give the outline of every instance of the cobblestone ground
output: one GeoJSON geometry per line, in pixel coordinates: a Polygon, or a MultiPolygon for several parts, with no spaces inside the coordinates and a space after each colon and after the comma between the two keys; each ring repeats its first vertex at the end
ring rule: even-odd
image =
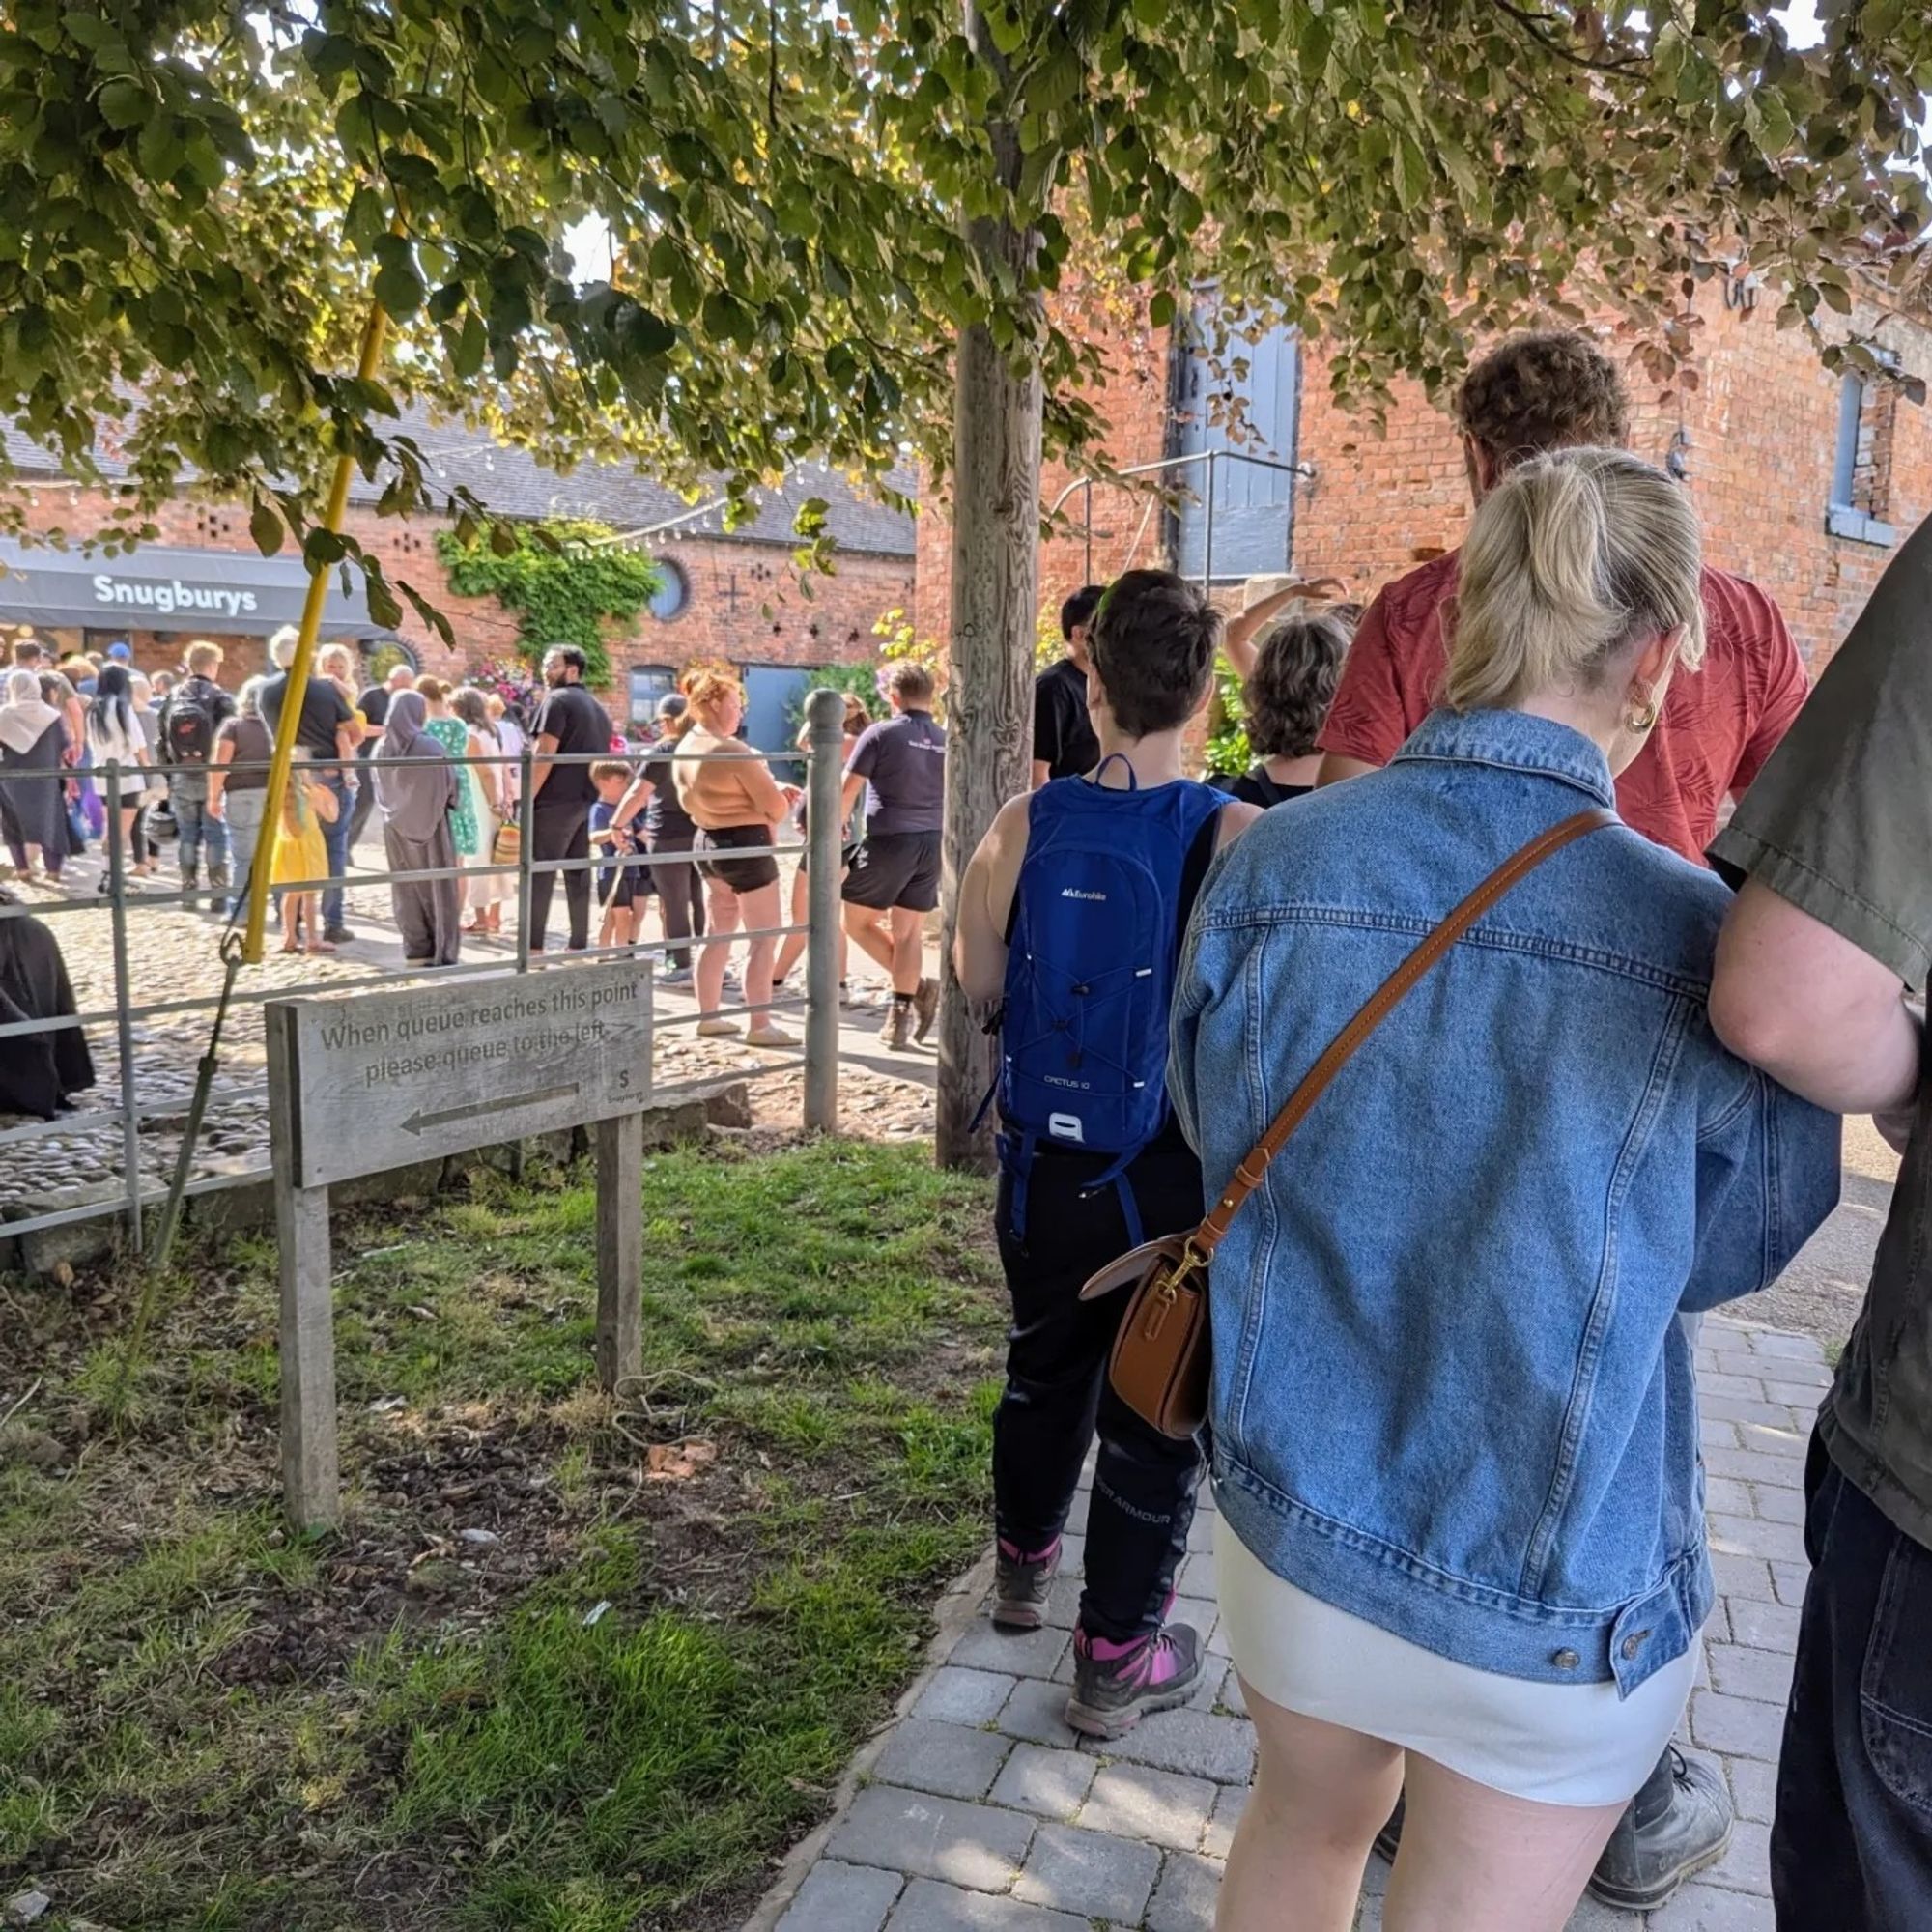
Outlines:
{"type": "MultiPolygon", "coordinates": [[[[1086,1495],[1084,1487],[1068,1546],[1069,1572],[1055,1587],[1048,1629],[1006,1635],[977,1613],[954,1620],[954,1638],[910,1695],[897,1722],[862,1756],[849,1803],[801,1853],[745,1932],[1210,1932],[1224,1859],[1247,1794],[1256,1750],[1214,1605],[1212,1505],[1197,1516],[1175,1615],[1208,1634],[1213,1668],[1190,1707],[1148,1719],[1123,1738],[1096,1747],[1064,1725],[1086,1495]]],[[[1806,1567],[1801,1538],[1803,1459],[1815,1406],[1830,1378],[1817,1341],[1715,1317],[1706,1323],[1699,1362],[1713,1559],[1719,1593],[1681,1741],[1722,1766],[1738,1816],[1728,1855],[1654,1915],[1634,1918],[1586,1899],[1570,1932],[1771,1932],[1767,1853],[1775,1769],[1806,1567]]],[[[1386,1866],[1372,1858],[1357,1918],[1359,1932],[1379,1932],[1386,1866]]]]}
{"type": "MultiPolygon", "coordinates": [[[[0,1214],[53,1211],[115,1194],[125,1173],[111,918],[105,901],[94,895],[100,862],[92,855],[76,863],[65,890],[10,883],[24,904],[39,908],[75,906],[45,915],[62,947],[82,1011],[109,1016],[86,1029],[99,1078],[73,1121],[0,1148],[0,1214]]],[[[220,1070],[197,1152],[196,1179],[260,1171],[269,1164],[262,996],[311,987],[322,990],[404,965],[385,885],[357,884],[351,872],[345,917],[357,938],[330,956],[282,956],[272,931],[262,965],[242,969],[224,1037],[220,1070]]],[[[884,1010],[863,981],[842,1037],[841,1106],[848,1129],[875,1137],[905,1138],[931,1133],[934,1057],[930,1047],[890,1055],[874,1037],[884,1010]]],[[[154,899],[130,898],[127,921],[130,985],[135,1006],[212,997],[221,986],[220,923],[165,900],[177,886],[168,847],[154,899]]],[[[199,1059],[206,1047],[211,1013],[200,1009],[143,1017],[131,1027],[136,1100],[147,1113],[140,1141],[143,1180],[156,1187],[171,1179],[199,1059]]],[[[753,1079],[753,1119],[760,1125],[795,1125],[800,1116],[795,1060],[724,1041],[698,1040],[687,1025],[662,1031],[655,1045],[654,1081],[659,1089],[724,1077],[753,1079]]],[[[462,963],[481,967],[512,965],[513,944],[465,936],[462,963]]],[[[660,1016],[690,1020],[696,1006],[686,992],[659,989],[660,1016]]],[[[795,1034],[803,1025],[802,1000],[780,1022],[795,1034]]],[[[376,847],[365,845],[357,853],[370,866],[379,863],[376,847]]],[[[0,1114],[0,1132],[25,1123],[0,1114]]]]}

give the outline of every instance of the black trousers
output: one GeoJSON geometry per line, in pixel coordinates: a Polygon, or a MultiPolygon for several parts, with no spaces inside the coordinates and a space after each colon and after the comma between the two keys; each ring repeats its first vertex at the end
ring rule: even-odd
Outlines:
{"type": "MultiPolygon", "coordinates": [[[[705,935],[704,895],[694,864],[679,860],[650,867],[651,880],[659,896],[666,938],[671,943],[667,953],[672,967],[687,971],[692,963],[690,948],[674,943],[705,935]]],[[[693,834],[659,835],[651,846],[653,854],[689,853],[693,848],[693,834]]]]}
{"type": "MultiPolygon", "coordinates": [[[[1100,1444],[1087,1531],[1081,1629],[1119,1643],[1156,1630],[1163,1619],[1193,1516],[1202,1459],[1194,1441],[1177,1442],[1151,1428],[1120,1401],[1106,1381],[1106,1362],[1128,1298],[1125,1292],[1082,1304],[1078,1292],[1091,1273],[1131,1246],[1119,1194],[1112,1184],[1091,1195],[1087,1185],[1111,1163],[1100,1157],[1046,1152],[1034,1159],[1027,1185],[1024,1233],[1012,1232],[1013,1179],[1003,1172],[997,1211],[1000,1252],[1013,1304],[1006,1384],[994,1420],[994,1482],[997,1533],[1028,1554],[1044,1548],[1062,1532],[1074,1498],[1082,1463],[1097,1430],[1100,1444]]],[[[1184,1147],[1144,1153],[1128,1173],[1146,1238],[1193,1228],[1204,1209],[1199,1164],[1184,1147]]]]}
{"type": "MultiPolygon", "coordinates": [[[[530,950],[543,951],[554,880],[562,877],[568,911],[570,950],[585,950],[589,944],[590,870],[577,869],[560,874],[548,871],[533,871],[530,878],[530,950]]],[[[587,859],[589,852],[587,830],[589,802],[548,805],[540,795],[531,810],[531,863],[587,859]]]]}
{"type": "Polygon", "coordinates": [[[354,847],[361,840],[376,804],[375,788],[368,763],[375,753],[378,740],[372,737],[356,749],[356,758],[362,769],[357,773],[358,786],[351,811],[347,849],[353,858],[354,847]]]}
{"type": "Polygon", "coordinates": [[[1772,1884],[1778,1932],[1908,1932],[1932,1923],[1932,1551],[1902,1532],[1842,1473],[1814,1434],[1806,1472],[1806,1548],[1815,1567],[1806,1590],[1780,1762],[1771,1846],[1772,1884]]]}

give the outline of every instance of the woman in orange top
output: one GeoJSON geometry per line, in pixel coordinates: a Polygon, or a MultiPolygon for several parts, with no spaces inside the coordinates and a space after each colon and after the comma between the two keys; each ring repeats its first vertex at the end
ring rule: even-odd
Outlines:
{"type": "Polygon", "coordinates": [[[734,1037],[739,1025],[721,1014],[724,978],[733,935],[743,926],[750,935],[744,976],[745,1000],[752,1012],[747,1041],[757,1046],[790,1046],[794,1039],[774,1025],[770,1013],[777,928],[781,923],[778,867],[768,850],[797,793],[777,783],[764,758],[734,737],[743,715],[744,694],[737,681],[721,672],[707,670],[693,678],[686,695],[696,722],[683,740],[673,768],[680,805],[696,827],[697,868],[706,882],[708,941],[697,958],[696,979],[702,1017],[697,1030],[702,1037],[734,1037]]]}

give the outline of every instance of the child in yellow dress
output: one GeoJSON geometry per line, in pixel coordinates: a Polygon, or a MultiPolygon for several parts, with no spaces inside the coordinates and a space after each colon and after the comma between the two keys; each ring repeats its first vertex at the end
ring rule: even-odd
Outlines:
{"type": "MultiPolygon", "coordinates": [[[[274,886],[327,878],[328,869],[322,825],[335,821],[338,810],[335,794],[309,775],[307,759],[299,754],[291,770],[284,797],[279,833],[275,842],[270,877],[274,886]]],[[[332,952],[336,948],[320,934],[319,891],[283,892],[280,902],[284,953],[298,952],[298,930],[306,933],[306,950],[311,953],[332,952]]]]}

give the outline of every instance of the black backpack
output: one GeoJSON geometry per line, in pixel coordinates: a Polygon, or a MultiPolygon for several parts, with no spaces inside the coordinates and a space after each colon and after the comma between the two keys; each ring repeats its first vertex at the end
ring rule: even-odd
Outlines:
{"type": "Polygon", "coordinates": [[[162,721],[162,744],[164,760],[173,765],[205,766],[211,761],[216,730],[221,720],[219,700],[226,696],[205,679],[197,677],[185,682],[167,698],[162,721]]]}

